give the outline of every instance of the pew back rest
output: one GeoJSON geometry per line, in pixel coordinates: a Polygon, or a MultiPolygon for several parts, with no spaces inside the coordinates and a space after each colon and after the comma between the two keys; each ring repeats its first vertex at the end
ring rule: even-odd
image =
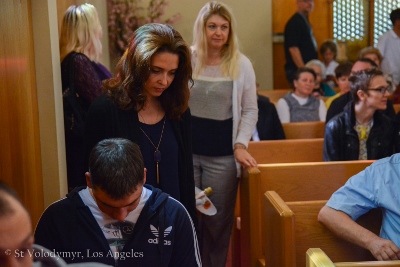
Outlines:
{"type": "MultiPolygon", "coordinates": [[[[264,226],[263,231],[266,266],[287,266],[306,267],[304,256],[309,248],[318,247],[327,253],[332,261],[362,261],[374,259],[370,253],[366,250],[337,237],[325,227],[317,221],[317,217],[320,210],[326,203],[325,200],[286,202],[274,191],[267,191],[264,196],[264,226]],[[272,245],[282,247],[283,252],[279,253],[269,251],[272,245]],[[283,232],[281,231],[289,231],[289,233],[283,232]]],[[[359,219],[360,223],[368,229],[378,234],[381,223],[381,214],[379,209],[366,214],[359,219]]]]}
{"type": "Polygon", "coordinates": [[[256,142],[250,141],[248,147],[248,151],[255,159],[259,164],[280,163],[303,162],[321,162],[323,159],[323,138],[313,138],[311,139],[298,139],[276,140],[269,140],[256,142]]]}
{"type": "Polygon", "coordinates": [[[319,121],[314,121],[310,122],[296,122],[282,123],[282,126],[287,140],[288,139],[297,139],[320,138],[324,138],[325,126],[325,122],[319,121]]]}
{"type": "Polygon", "coordinates": [[[329,199],[333,192],[340,188],[350,177],[368,167],[373,161],[369,160],[363,161],[358,161],[316,162],[269,164],[261,164],[256,168],[251,168],[244,170],[240,182],[241,251],[242,266],[256,266],[258,259],[262,258],[263,250],[262,240],[260,234],[264,225],[264,220],[262,214],[262,210],[263,196],[266,191],[276,191],[286,201],[303,201],[329,199]]]}
{"type": "Polygon", "coordinates": [[[259,164],[258,168],[260,172],[259,181],[259,202],[263,193],[269,190],[274,190],[286,201],[301,201],[312,200],[329,199],[332,193],[344,185],[349,178],[363,170],[373,162],[372,160],[357,160],[353,161],[312,162],[294,163],[259,164]]]}
{"type": "Polygon", "coordinates": [[[400,111],[400,104],[393,104],[393,107],[395,111],[395,115],[396,114],[400,111]]]}
{"type": "Polygon", "coordinates": [[[258,93],[259,94],[263,96],[265,96],[269,98],[270,102],[276,105],[276,104],[280,98],[284,97],[286,94],[294,91],[291,89],[275,89],[273,90],[259,90],[258,93]]]}

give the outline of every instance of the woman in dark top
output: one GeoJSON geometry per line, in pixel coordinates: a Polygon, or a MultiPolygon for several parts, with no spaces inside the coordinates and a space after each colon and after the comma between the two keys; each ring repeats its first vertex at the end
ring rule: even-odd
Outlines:
{"type": "MultiPolygon", "coordinates": [[[[102,90],[101,88],[102,80],[110,78],[112,76],[105,66],[99,63],[99,59],[102,53],[102,47],[101,42],[102,30],[96,9],[92,4],[83,4],[79,6],[72,5],[68,8],[63,18],[60,37],[60,52],[62,83],[63,92],[73,84],[76,93],[80,96],[85,110],[87,110],[96,97],[100,95],[102,90]]],[[[83,135],[77,135],[65,129],[66,156],[67,164],[68,189],[81,185],[85,185],[85,173],[87,169],[84,164],[85,159],[83,135]]]]}
{"type": "Polygon", "coordinates": [[[106,93],[97,99],[91,106],[87,115],[85,130],[87,154],[94,145],[102,139],[116,137],[126,138],[138,144],[143,155],[146,169],[146,183],[161,189],[178,200],[185,206],[192,218],[196,222],[196,217],[191,136],[191,117],[188,107],[189,93],[189,86],[192,81],[191,76],[192,72],[189,49],[179,33],[170,26],[155,23],[142,26],[135,32],[127,49],[117,65],[115,77],[104,82],[106,93]]]}

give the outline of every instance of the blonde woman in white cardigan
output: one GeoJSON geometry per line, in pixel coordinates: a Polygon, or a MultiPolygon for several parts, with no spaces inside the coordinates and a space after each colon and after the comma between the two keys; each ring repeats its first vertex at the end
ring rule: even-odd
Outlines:
{"type": "Polygon", "coordinates": [[[258,114],[256,92],[256,83],[254,71],[251,63],[247,57],[240,53],[236,34],[236,27],[233,15],[227,6],[221,3],[213,1],[208,3],[200,10],[194,26],[192,53],[192,58],[194,85],[192,89],[189,104],[192,114],[194,175],[196,186],[200,188],[212,187],[213,191],[210,198],[217,209],[217,214],[213,216],[204,216],[200,221],[200,244],[202,244],[202,261],[205,266],[225,266],[230,234],[232,227],[238,180],[242,167],[256,166],[256,161],[246,150],[253,131],[256,125],[258,114]]]}

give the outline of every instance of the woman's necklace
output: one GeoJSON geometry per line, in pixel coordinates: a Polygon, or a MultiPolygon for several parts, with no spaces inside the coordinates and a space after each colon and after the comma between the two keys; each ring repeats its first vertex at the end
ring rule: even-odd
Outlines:
{"type": "Polygon", "coordinates": [[[162,139],[165,123],[166,119],[166,115],[165,115],[162,129],[159,141],[157,147],[156,147],[152,141],[142,128],[140,126],[140,129],[150,142],[154,148],[155,150],[154,154],[153,155],[153,159],[156,164],[156,170],[157,184],[159,184],[159,164],[161,161],[161,153],[159,150],[160,144],[162,139]]]}

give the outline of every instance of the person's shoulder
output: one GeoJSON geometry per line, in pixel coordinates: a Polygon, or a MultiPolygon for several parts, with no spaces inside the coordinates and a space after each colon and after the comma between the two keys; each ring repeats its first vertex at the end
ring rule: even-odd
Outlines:
{"type": "Polygon", "coordinates": [[[265,104],[273,104],[269,101],[271,100],[266,96],[262,96],[264,95],[257,94],[257,101],[265,104]]]}
{"type": "Polygon", "coordinates": [[[252,64],[250,60],[247,56],[240,52],[239,53],[239,62],[242,66],[247,67],[251,66],[252,68],[252,64]]]}
{"type": "Polygon", "coordinates": [[[91,105],[90,108],[91,112],[96,111],[98,112],[104,110],[108,110],[117,108],[115,103],[113,102],[111,98],[107,93],[103,93],[94,100],[91,105]]]}
{"type": "Polygon", "coordinates": [[[383,158],[375,161],[368,167],[367,168],[371,170],[376,170],[380,171],[382,170],[387,171],[391,169],[392,170],[396,170],[396,172],[399,172],[400,166],[399,168],[400,162],[400,153],[396,153],[392,155],[393,156],[383,158]]]}
{"type": "Polygon", "coordinates": [[[342,125],[344,125],[345,117],[346,116],[345,112],[340,112],[332,117],[327,123],[326,121],[326,129],[333,129],[338,127],[342,125]]]}
{"type": "Polygon", "coordinates": [[[295,23],[300,17],[301,19],[301,15],[297,12],[295,12],[289,19],[287,22],[287,24],[291,23],[295,23]]]}
{"type": "Polygon", "coordinates": [[[188,212],[181,202],[169,196],[165,203],[165,210],[168,218],[169,217],[172,221],[183,220],[190,220],[190,216],[188,212]]]}
{"type": "Polygon", "coordinates": [[[339,106],[339,105],[344,107],[344,105],[350,101],[349,96],[351,97],[351,94],[349,93],[345,93],[347,94],[344,94],[338,97],[332,101],[331,106],[332,107],[339,106]]]}
{"type": "Polygon", "coordinates": [[[84,64],[91,64],[92,62],[85,54],[77,52],[72,52],[65,58],[71,57],[75,63],[84,64]]]}

